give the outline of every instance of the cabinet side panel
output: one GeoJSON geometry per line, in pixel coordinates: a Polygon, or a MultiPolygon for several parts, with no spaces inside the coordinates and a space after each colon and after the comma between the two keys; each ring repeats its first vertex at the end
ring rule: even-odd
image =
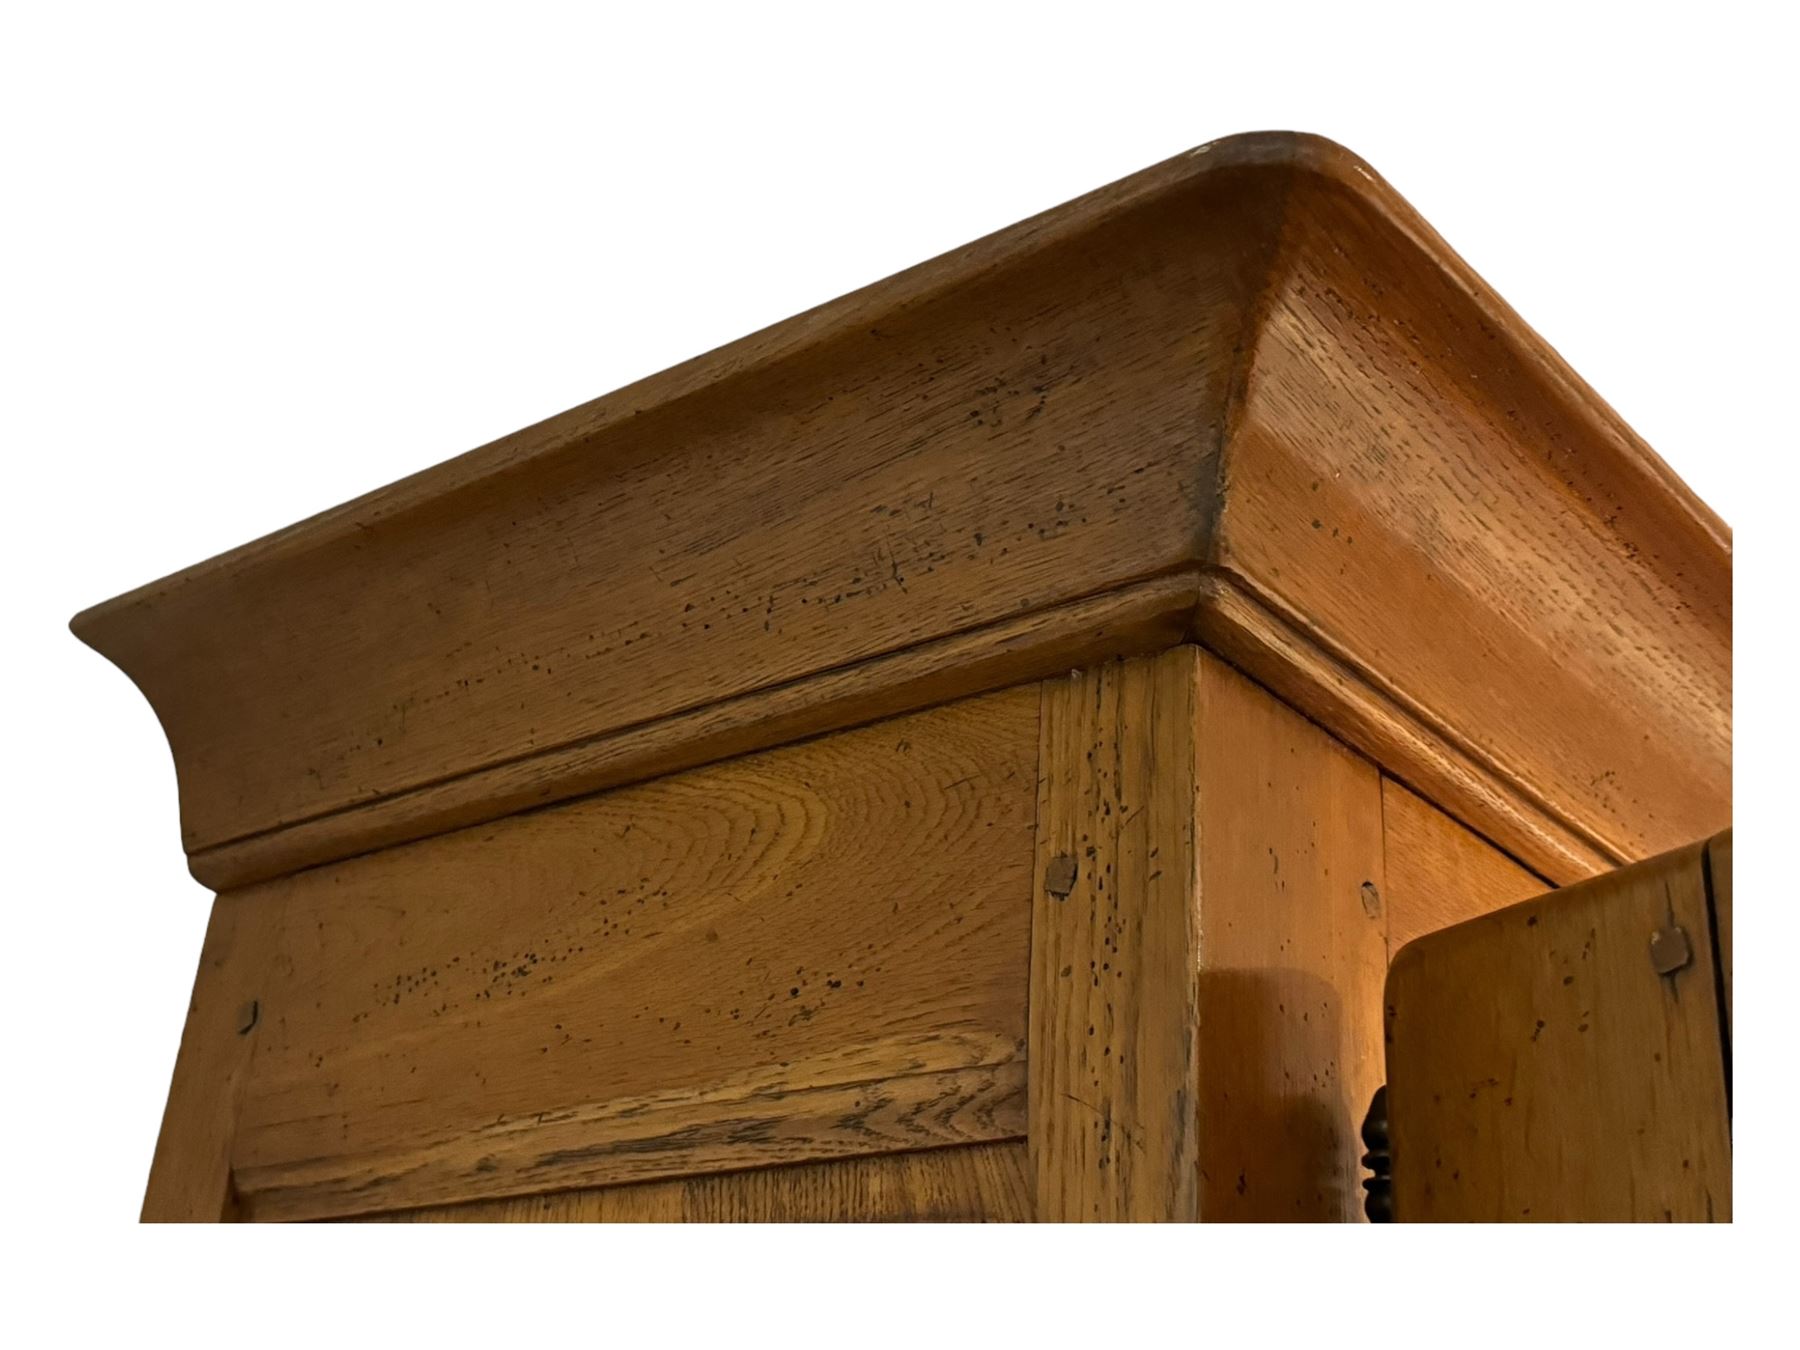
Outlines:
{"type": "Polygon", "coordinates": [[[1392,779],[1383,778],[1382,791],[1389,959],[1411,939],[1551,890],[1551,885],[1448,815],[1392,779]]]}
{"type": "Polygon", "coordinates": [[[375,1222],[1024,1222],[1033,1218],[1027,1154],[1023,1140],[857,1158],[478,1202],[369,1216],[375,1222]]]}
{"type": "Polygon", "coordinates": [[[269,885],[285,897],[289,919],[233,1158],[237,1184],[256,1218],[320,1217],[1024,1135],[1024,1049],[1038,697],[1035,687],[1004,692],[309,871],[269,885]]]}
{"type": "Polygon", "coordinates": [[[1359,1123],[1382,1074],[1380,998],[1387,957],[1379,772],[1312,723],[1210,654],[1201,654],[1199,690],[1199,974],[1201,1217],[1226,1221],[1360,1220],[1359,1123]]]}

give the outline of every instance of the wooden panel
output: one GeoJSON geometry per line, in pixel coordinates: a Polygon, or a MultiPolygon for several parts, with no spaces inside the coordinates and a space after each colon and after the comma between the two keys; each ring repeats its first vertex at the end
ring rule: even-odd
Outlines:
{"type": "Polygon", "coordinates": [[[1197,648],[1184,647],[1159,657],[1110,664],[1044,683],[1032,953],[1030,1139],[1039,1216],[1048,1221],[1192,1219],[1198,1213],[1199,1149],[1194,1105],[1200,1060],[1196,1038],[1199,919],[1195,905],[1195,725],[1197,648]]]}
{"type": "Polygon", "coordinates": [[[1383,892],[1387,922],[1389,959],[1406,943],[1422,935],[1538,895],[1549,889],[1548,883],[1394,780],[1382,779],[1382,808],[1386,882],[1383,892]]]}
{"type": "Polygon", "coordinates": [[[1033,1218],[1026,1146],[1020,1141],[935,1149],[514,1198],[367,1216],[385,1222],[1027,1222],[1033,1218]]]}
{"type": "Polygon", "coordinates": [[[143,1221],[218,1222],[236,1210],[231,1186],[230,1157],[253,1052],[265,1030],[265,999],[280,944],[284,913],[282,897],[264,887],[215,898],[206,934],[142,1209],[143,1221]]]}
{"type": "Polygon", "coordinates": [[[238,1187],[255,1217],[308,1217],[1021,1135],[1038,692],[1006,692],[270,882],[287,907],[286,964],[268,989],[263,1033],[233,1157],[238,1187]]]}
{"type": "Polygon", "coordinates": [[[1731,1163],[1722,1028],[1716,994],[1701,844],[1682,850],[1425,937],[1402,950],[1387,981],[1388,1090],[1396,1217],[1402,1221],[1729,1220],[1731,1163]],[[1660,962],[1652,939],[1680,928],[1691,959],[1660,962]]]}
{"type": "Polygon", "coordinates": [[[1359,1122],[1382,1075],[1380,1001],[1386,962],[1379,774],[1372,766],[1210,654],[1201,663],[1199,714],[1200,1075],[1201,1216],[1209,1221],[1360,1220],[1359,1122]]]}

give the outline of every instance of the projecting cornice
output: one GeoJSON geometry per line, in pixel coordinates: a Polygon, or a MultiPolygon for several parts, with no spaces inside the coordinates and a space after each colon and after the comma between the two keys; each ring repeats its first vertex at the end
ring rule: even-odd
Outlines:
{"type": "Polygon", "coordinates": [[[180,777],[184,842],[196,877],[222,888],[572,796],[1118,655],[1199,639],[1546,874],[1562,881],[1716,831],[1730,821],[1730,534],[1614,414],[1366,165],[1316,137],[1262,133],[1223,140],[82,614],[73,630],[132,676],[163,720],[180,777]]]}

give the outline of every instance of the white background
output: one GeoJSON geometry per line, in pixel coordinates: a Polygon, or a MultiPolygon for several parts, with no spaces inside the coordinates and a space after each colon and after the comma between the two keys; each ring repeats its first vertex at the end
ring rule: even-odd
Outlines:
{"type": "Polygon", "coordinates": [[[5,830],[6,1226],[17,1239],[4,1299],[31,1344],[179,1326],[199,1343],[406,1335],[621,1336],[638,1320],[661,1341],[713,1318],[736,1339],[1009,1334],[1046,1307],[1065,1338],[1244,1332],[1396,1340],[1415,1319],[1442,1334],[1670,1331],[1748,1312],[1767,1256],[1754,1218],[1785,1215],[1796,1165],[1782,992],[1793,949],[1790,887],[1754,882],[1791,840],[1780,760],[1792,470],[1791,102],[1777,5],[1146,5],[360,5],[16,4],[0,8],[0,450],[4,455],[5,830]],[[65,631],[80,609],[1223,134],[1276,126],[1331,135],[1370,160],[1739,532],[1741,585],[1739,851],[1751,899],[1741,920],[1737,1227],[1727,1234],[1315,1232],[1132,1234],[925,1232],[632,1233],[192,1233],[134,1226],[209,900],[184,872],[171,764],[153,716],[124,678],[65,631]]]}

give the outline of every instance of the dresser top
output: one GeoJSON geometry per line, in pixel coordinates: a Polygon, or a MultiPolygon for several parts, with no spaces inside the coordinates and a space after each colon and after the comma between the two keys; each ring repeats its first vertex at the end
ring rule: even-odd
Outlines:
{"type": "Polygon", "coordinates": [[[1361,160],[1317,137],[1267,132],[1208,144],[1006,230],[92,609],[71,627],[136,681],[163,721],[179,772],[184,842],[196,877],[219,888],[1119,655],[1201,640],[1549,876],[1565,880],[1720,829],[1730,820],[1730,533],[1573,372],[1361,160]]]}

